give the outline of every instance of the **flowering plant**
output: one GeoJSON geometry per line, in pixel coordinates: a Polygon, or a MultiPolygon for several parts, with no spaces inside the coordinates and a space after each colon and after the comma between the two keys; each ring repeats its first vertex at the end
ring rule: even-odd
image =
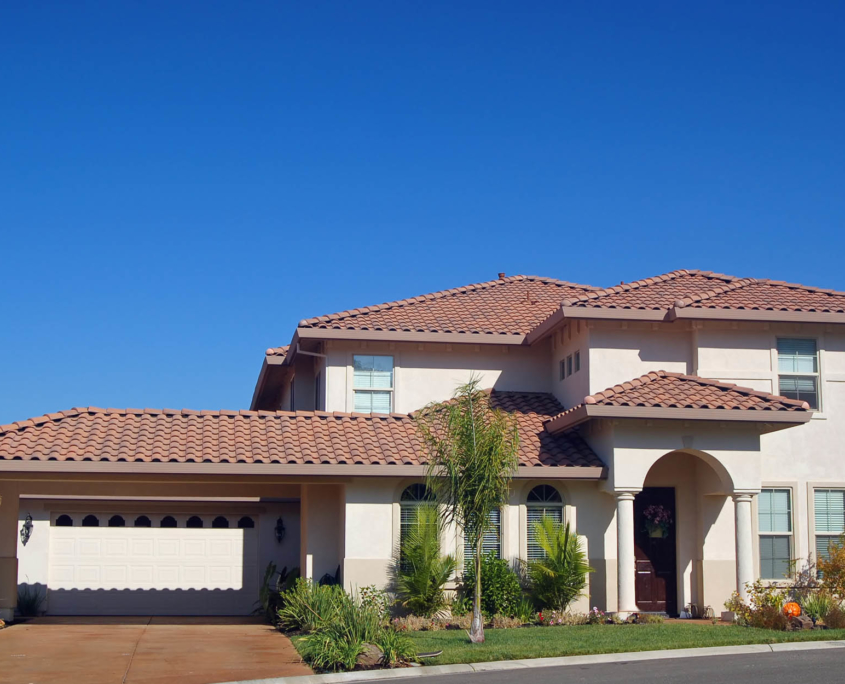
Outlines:
{"type": "Polygon", "coordinates": [[[672,515],[666,508],[661,505],[649,505],[643,512],[644,517],[649,531],[658,530],[662,532],[664,537],[672,522],[672,515]]]}

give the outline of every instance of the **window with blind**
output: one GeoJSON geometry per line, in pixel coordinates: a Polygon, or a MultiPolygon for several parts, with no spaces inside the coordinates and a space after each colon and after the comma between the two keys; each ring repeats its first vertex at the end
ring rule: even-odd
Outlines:
{"type": "Polygon", "coordinates": [[[817,558],[829,559],[829,547],[832,542],[837,542],[845,530],[845,490],[823,489],[815,489],[814,494],[814,500],[816,551],[817,558]]]}
{"type": "Polygon", "coordinates": [[[392,395],[394,387],[393,356],[353,355],[353,377],[354,411],[365,413],[390,413],[392,409],[392,395]]]}
{"type": "Polygon", "coordinates": [[[550,518],[558,524],[563,524],[563,502],[560,494],[555,488],[548,485],[540,485],[531,490],[527,498],[527,560],[537,560],[545,557],[545,551],[537,542],[534,524],[545,518],[550,518]]]}
{"type": "MultiPolygon", "coordinates": [[[[484,556],[493,551],[496,557],[501,557],[501,511],[495,508],[490,515],[490,526],[488,530],[485,534],[482,541],[482,555],[484,556]]],[[[466,567],[475,559],[475,549],[471,546],[466,536],[464,538],[464,563],[466,567]]]]}
{"type": "Polygon", "coordinates": [[[407,537],[409,531],[413,525],[417,524],[417,512],[421,506],[434,505],[434,498],[430,490],[423,484],[412,484],[404,490],[400,498],[400,538],[399,543],[400,561],[401,563],[401,550],[407,537]]]}
{"type": "Polygon", "coordinates": [[[818,352],[816,340],[810,339],[782,339],[777,339],[779,384],[779,394],[788,398],[807,402],[812,409],[818,409],[820,404],[819,389],[819,367],[818,352]]]}
{"type": "Polygon", "coordinates": [[[758,498],[758,522],[760,565],[760,578],[765,579],[781,579],[790,575],[792,552],[792,514],[790,489],[763,489],[758,498]]]}

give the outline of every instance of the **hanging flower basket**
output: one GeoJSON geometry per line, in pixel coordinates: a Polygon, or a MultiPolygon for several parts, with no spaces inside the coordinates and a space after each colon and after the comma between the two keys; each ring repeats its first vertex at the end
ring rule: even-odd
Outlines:
{"type": "Polygon", "coordinates": [[[660,505],[650,505],[642,512],[645,519],[645,528],[651,538],[664,538],[667,536],[672,523],[672,517],[670,512],[664,507],[660,505]]]}

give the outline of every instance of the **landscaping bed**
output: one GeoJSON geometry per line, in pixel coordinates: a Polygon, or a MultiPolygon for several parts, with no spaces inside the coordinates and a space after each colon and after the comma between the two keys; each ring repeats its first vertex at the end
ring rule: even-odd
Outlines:
{"type": "Polygon", "coordinates": [[[441,656],[425,660],[425,664],[434,665],[597,654],[657,650],[821,640],[827,641],[845,639],[845,629],[784,632],[746,627],[697,624],[672,623],[668,624],[628,625],[589,625],[511,629],[485,629],[486,641],[482,644],[469,643],[465,632],[457,630],[406,632],[420,653],[443,651],[441,656]]]}

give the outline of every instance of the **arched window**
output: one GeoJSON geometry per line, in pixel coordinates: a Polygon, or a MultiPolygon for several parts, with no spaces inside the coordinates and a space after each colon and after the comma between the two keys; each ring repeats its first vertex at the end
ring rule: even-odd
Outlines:
{"type": "Polygon", "coordinates": [[[203,520],[198,516],[192,516],[187,520],[186,527],[189,528],[203,528],[203,520]]]}
{"type": "Polygon", "coordinates": [[[59,516],[56,520],[55,526],[73,526],[73,519],[68,515],[64,514],[59,516]]]}
{"type": "Polygon", "coordinates": [[[99,521],[97,517],[93,515],[88,515],[83,518],[82,523],[82,527],[99,527],[99,521]]]}
{"type": "MultiPolygon", "coordinates": [[[[400,497],[400,528],[399,551],[401,557],[403,547],[407,538],[409,531],[413,526],[419,522],[418,513],[421,507],[434,505],[434,498],[431,491],[423,484],[417,483],[409,486],[403,491],[400,497]]],[[[432,520],[426,519],[427,522],[433,522],[432,520]]]]}
{"type": "Polygon", "coordinates": [[[138,527],[149,528],[151,527],[151,522],[150,518],[144,515],[142,515],[135,519],[134,523],[134,527],[138,527]]]}
{"type": "Polygon", "coordinates": [[[539,485],[530,491],[527,498],[527,557],[529,561],[545,557],[545,552],[536,540],[535,523],[540,522],[544,517],[552,519],[556,523],[560,525],[563,521],[563,500],[558,490],[550,485],[539,485]]]}
{"type": "Polygon", "coordinates": [[[254,520],[248,516],[243,516],[238,522],[238,528],[247,529],[251,529],[255,527],[254,520]]]}
{"type": "Polygon", "coordinates": [[[223,516],[216,516],[212,522],[212,528],[219,529],[224,529],[229,528],[229,522],[227,518],[223,516]]]}
{"type": "Polygon", "coordinates": [[[176,519],[172,516],[168,515],[161,519],[160,526],[162,528],[177,528],[177,523],[176,519]]]}
{"type": "Polygon", "coordinates": [[[114,515],[109,519],[108,523],[108,527],[125,527],[125,520],[122,516],[118,515],[114,515]]]}

